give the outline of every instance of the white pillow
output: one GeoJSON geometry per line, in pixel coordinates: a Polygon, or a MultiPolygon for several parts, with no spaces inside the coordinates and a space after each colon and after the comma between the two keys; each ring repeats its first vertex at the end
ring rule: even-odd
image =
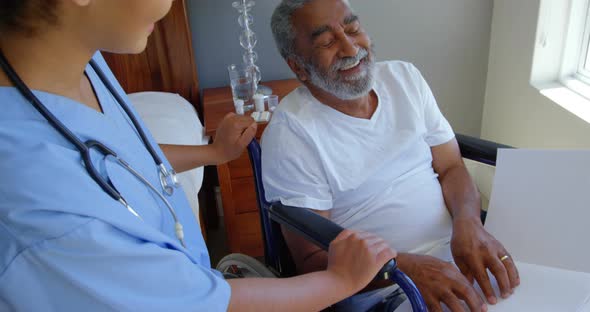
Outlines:
{"type": "MultiPolygon", "coordinates": [[[[193,106],[181,96],[177,94],[158,92],[141,92],[127,95],[158,144],[195,145],[203,145],[208,144],[209,138],[204,136],[204,129],[193,106]]],[[[186,194],[197,221],[199,223],[199,210],[198,193],[201,187],[203,179],[203,168],[201,167],[189,171],[178,174],[178,179],[186,194]]]]}

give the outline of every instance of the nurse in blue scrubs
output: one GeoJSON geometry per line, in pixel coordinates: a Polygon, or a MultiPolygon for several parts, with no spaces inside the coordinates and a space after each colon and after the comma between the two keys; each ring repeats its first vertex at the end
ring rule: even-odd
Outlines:
{"type": "Polygon", "coordinates": [[[168,12],[172,0],[1,0],[0,5],[0,50],[6,62],[0,74],[0,311],[304,311],[320,310],[360,290],[395,253],[384,241],[370,234],[345,231],[331,244],[328,270],[286,279],[238,279],[226,281],[211,267],[205,244],[182,190],[178,188],[169,196],[161,185],[156,158],[160,158],[164,169],[182,171],[205,165],[214,165],[237,158],[255,134],[256,124],[248,117],[229,115],[223,120],[214,145],[188,147],[172,146],[158,147],[135,114],[132,106],[125,112],[128,100],[98,51],[121,53],[139,53],[144,49],[153,25],[168,12]],[[85,161],[78,142],[98,142],[115,153],[124,163],[95,144],[85,161]],[[73,135],[69,138],[32,103],[36,100],[73,135]],[[36,98],[25,97],[23,86],[36,98]],[[96,168],[96,177],[90,174],[89,167],[96,168]],[[22,80],[22,85],[16,82],[15,75],[22,80]],[[184,226],[180,232],[177,223],[184,226]]]}

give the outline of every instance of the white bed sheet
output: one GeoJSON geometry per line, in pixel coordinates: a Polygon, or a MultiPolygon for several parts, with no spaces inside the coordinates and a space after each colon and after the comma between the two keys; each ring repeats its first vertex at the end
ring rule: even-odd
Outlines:
{"type": "MultiPolygon", "coordinates": [[[[186,100],[178,94],[159,92],[142,92],[138,93],[129,94],[129,98],[140,116],[156,140],[160,144],[195,145],[203,145],[208,144],[209,138],[204,135],[204,129],[193,106],[186,100]]],[[[203,179],[203,167],[178,174],[179,181],[187,196],[198,223],[199,221],[199,210],[198,193],[201,187],[203,179]]]]}

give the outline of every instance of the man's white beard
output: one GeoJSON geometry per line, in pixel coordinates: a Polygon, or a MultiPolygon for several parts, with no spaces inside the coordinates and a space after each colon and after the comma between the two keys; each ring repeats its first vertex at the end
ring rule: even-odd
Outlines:
{"type": "Polygon", "coordinates": [[[375,63],[372,55],[370,55],[366,49],[361,49],[356,57],[340,61],[331,67],[329,72],[324,72],[318,69],[315,65],[306,62],[304,65],[310,76],[310,83],[342,100],[353,100],[367,95],[372,89],[374,84],[374,71],[375,63]],[[355,61],[366,61],[366,64],[358,64],[365,67],[363,71],[351,77],[346,78],[339,76],[339,70],[357,62],[355,61]]]}

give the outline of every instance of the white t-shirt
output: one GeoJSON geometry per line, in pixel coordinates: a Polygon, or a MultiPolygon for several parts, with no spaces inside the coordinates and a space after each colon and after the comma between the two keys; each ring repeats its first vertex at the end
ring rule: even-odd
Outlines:
{"type": "Polygon", "coordinates": [[[321,103],[315,99],[306,87],[300,87],[287,96],[278,107],[262,138],[262,173],[267,201],[280,201],[286,205],[319,210],[330,210],[332,220],[346,228],[371,232],[381,236],[400,252],[425,253],[449,237],[452,230],[450,214],[446,209],[440,184],[432,167],[431,147],[446,143],[455,137],[449,124],[441,113],[430,89],[418,70],[412,64],[396,61],[380,63],[376,65],[374,90],[378,97],[378,105],[371,119],[362,119],[349,116],[321,103]]]}

